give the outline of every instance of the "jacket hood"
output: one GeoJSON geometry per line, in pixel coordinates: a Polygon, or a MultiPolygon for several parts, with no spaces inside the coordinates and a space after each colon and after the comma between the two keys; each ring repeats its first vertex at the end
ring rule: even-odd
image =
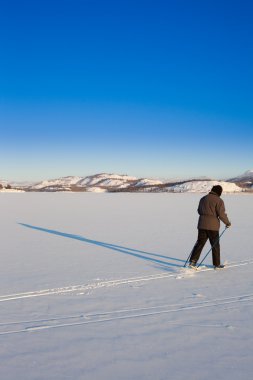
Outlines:
{"type": "Polygon", "coordinates": [[[216,185],[212,187],[211,192],[213,194],[217,194],[215,195],[221,196],[223,190],[221,186],[220,185],[216,185]]]}

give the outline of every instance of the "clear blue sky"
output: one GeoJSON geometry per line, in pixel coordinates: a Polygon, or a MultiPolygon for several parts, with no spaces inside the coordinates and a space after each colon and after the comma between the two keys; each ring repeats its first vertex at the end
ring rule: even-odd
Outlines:
{"type": "Polygon", "coordinates": [[[0,178],[20,180],[37,180],[67,175],[84,175],[102,172],[126,173],[130,175],[168,178],[204,175],[220,178],[233,176],[253,167],[253,2],[249,0],[83,0],[2,0],[1,4],[0,21],[0,178]]]}

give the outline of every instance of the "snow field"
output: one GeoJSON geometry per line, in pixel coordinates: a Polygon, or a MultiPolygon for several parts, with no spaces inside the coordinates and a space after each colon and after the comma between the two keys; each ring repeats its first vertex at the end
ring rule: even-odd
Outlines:
{"type": "Polygon", "coordinates": [[[223,197],[232,226],[222,237],[222,256],[231,266],[221,271],[210,270],[210,256],[206,263],[207,267],[198,272],[181,268],[196,239],[197,206],[200,194],[41,194],[4,194],[0,198],[2,216],[0,223],[2,234],[1,250],[0,337],[1,341],[0,352],[1,360],[0,377],[4,379],[104,379],[213,379],[250,379],[252,371],[252,314],[253,286],[252,277],[253,261],[252,257],[253,239],[251,235],[251,211],[252,197],[248,195],[227,195],[223,197]]]}

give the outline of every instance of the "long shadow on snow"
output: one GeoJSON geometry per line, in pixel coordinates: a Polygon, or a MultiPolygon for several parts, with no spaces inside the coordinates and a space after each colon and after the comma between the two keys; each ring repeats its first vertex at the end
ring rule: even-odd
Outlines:
{"type": "Polygon", "coordinates": [[[54,230],[52,230],[23,223],[18,223],[19,225],[36,230],[64,237],[81,241],[87,243],[92,244],[110,249],[118,252],[136,257],[145,260],[150,261],[163,266],[163,269],[168,269],[169,266],[176,267],[183,267],[179,264],[172,263],[158,259],[157,258],[162,258],[169,260],[177,261],[183,263],[184,260],[148,252],[143,251],[135,249],[125,247],[113,244],[89,239],[82,236],[66,233],[54,230]],[[143,255],[154,256],[152,257],[148,257],[143,255]],[[153,257],[158,257],[154,259],[153,257]]]}

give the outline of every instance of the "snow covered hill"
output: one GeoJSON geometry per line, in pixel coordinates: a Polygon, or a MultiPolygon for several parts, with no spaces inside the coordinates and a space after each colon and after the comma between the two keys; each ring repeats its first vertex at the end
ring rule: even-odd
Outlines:
{"type": "Polygon", "coordinates": [[[249,170],[242,175],[227,181],[219,181],[213,180],[203,177],[184,180],[170,181],[163,181],[155,179],[142,178],[138,178],[124,174],[101,173],[84,177],[78,176],[70,176],[47,180],[42,181],[34,184],[15,184],[14,182],[0,181],[0,188],[5,188],[10,184],[12,189],[41,192],[96,192],[98,193],[103,192],[169,192],[177,193],[188,192],[208,192],[214,184],[219,184],[223,187],[223,191],[231,193],[245,191],[253,191],[253,170],[249,170]]]}
{"type": "Polygon", "coordinates": [[[208,181],[193,181],[187,182],[180,184],[174,186],[168,187],[168,191],[173,192],[179,193],[183,192],[200,193],[205,193],[209,192],[214,185],[218,185],[222,186],[224,194],[225,193],[230,193],[241,192],[244,190],[241,188],[234,183],[219,181],[214,181],[210,180],[208,181]]]}
{"type": "Polygon", "coordinates": [[[165,184],[161,181],[157,180],[144,178],[138,179],[135,177],[124,175],[102,173],[85,177],[63,177],[56,179],[41,182],[33,186],[29,187],[29,191],[78,191],[99,192],[103,192],[107,191],[112,192],[116,192],[120,191],[127,192],[172,192],[176,193],[189,192],[208,192],[213,185],[220,184],[223,188],[225,192],[241,192],[242,188],[233,183],[221,181],[207,180],[201,180],[183,181],[175,183],[172,182],[165,184]]]}
{"type": "Polygon", "coordinates": [[[236,177],[229,179],[230,182],[234,182],[240,184],[240,186],[247,188],[253,188],[253,169],[251,169],[240,175],[236,177]]]}
{"type": "Polygon", "coordinates": [[[135,184],[136,187],[148,186],[152,186],[161,185],[163,184],[163,182],[158,180],[146,179],[145,178],[143,179],[138,180],[135,184]]]}
{"type": "Polygon", "coordinates": [[[82,177],[72,176],[69,176],[65,177],[61,177],[57,179],[47,180],[38,183],[29,187],[29,190],[40,190],[44,191],[49,190],[47,191],[59,189],[60,190],[69,190],[71,186],[76,184],[76,183],[82,179],[82,177]]]}
{"type": "Polygon", "coordinates": [[[0,179],[0,191],[5,192],[3,191],[14,192],[23,192],[29,187],[34,183],[25,181],[24,182],[10,181],[4,179],[0,179]]]}
{"type": "Polygon", "coordinates": [[[29,191],[85,191],[94,192],[115,191],[120,190],[129,189],[133,190],[135,187],[137,191],[139,187],[151,187],[163,184],[162,181],[150,179],[143,178],[139,179],[135,177],[126,175],[111,174],[105,173],[98,174],[84,177],[76,177],[72,176],[57,178],[59,179],[46,180],[33,185],[28,188],[29,191]]]}
{"type": "Polygon", "coordinates": [[[103,174],[98,174],[91,176],[86,177],[81,180],[76,184],[77,186],[88,187],[90,186],[95,187],[105,187],[110,188],[108,187],[121,188],[125,188],[129,186],[134,182],[138,179],[137,178],[126,175],[121,175],[113,174],[101,173],[103,174]]]}
{"type": "Polygon", "coordinates": [[[133,183],[137,181],[137,178],[124,175],[102,173],[99,174],[83,177],[74,176],[62,177],[61,178],[44,181],[41,182],[29,187],[29,191],[84,191],[84,190],[97,192],[102,189],[103,190],[107,190],[113,188],[125,188],[132,185],[133,183]]]}
{"type": "Polygon", "coordinates": [[[230,180],[236,181],[239,182],[237,181],[245,180],[250,179],[248,180],[253,180],[253,169],[249,170],[240,175],[239,175],[236,177],[230,180]]]}
{"type": "Polygon", "coordinates": [[[8,181],[4,180],[5,179],[0,179],[0,185],[3,187],[7,185],[8,185],[8,181]]]}

